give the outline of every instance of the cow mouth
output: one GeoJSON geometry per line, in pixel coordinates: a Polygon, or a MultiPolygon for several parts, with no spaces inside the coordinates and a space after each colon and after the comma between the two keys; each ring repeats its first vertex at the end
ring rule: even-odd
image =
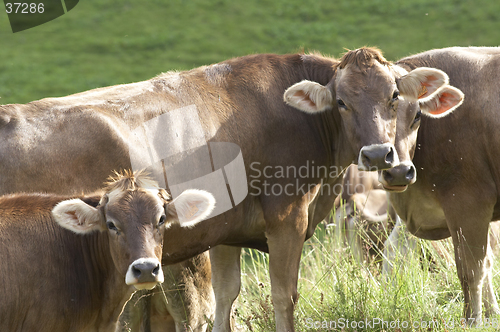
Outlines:
{"type": "Polygon", "coordinates": [[[158,282],[147,282],[143,283],[137,283],[132,285],[138,290],[143,290],[145,289],[150,290],[154,288],[158,285],[158,282]]]}
{"type": "Polygon", "coordinates": [[[383,184],[383,188],[387,191],[392,192],[401,192],[405,191],[408,187],[408,185],[387,185],[383,184]]]}

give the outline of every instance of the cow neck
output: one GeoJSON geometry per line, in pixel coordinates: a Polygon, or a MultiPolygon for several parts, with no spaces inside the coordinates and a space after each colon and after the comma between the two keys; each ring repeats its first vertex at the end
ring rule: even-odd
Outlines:
{"type": "Polygon", "coordinates": [[[340,139],[340,133],[339,118],[338,109],[330,110],[321,113],[320,117],[316,118],[318,130],[324,150],[326,151],[326,159],[327,167],[335,166],[339,166],[340,160],[338,155],[340,151],[338,147],[340,139]]]}
{"type": "Polygon", "coordinates": [[[120,313],[123,307],[132,294],[133,289],[125,284],[125,276],[120,275],[117,271],[110,253],[109,239],[106,232],[95,232],[90,234],[80,236],[80,242],[85,265],[87,290],[85,294],[90,297],[87,299],[92,307],[92,312],[98,312],[96,327],[111,321],[117,321],[120,313]]]}
{"type": "MultiPolygon", "coordinates": [[[[335,105],[334,105],[333,109],[321,112],[319,116],[315,118],[315,125],[317,128],[317,133],[319,134],[323,147],[326,152],[326,159],[327,167],[334,166],[339,166],[340,160],[339,153],[342,151],[339,149],[340,141],[340,115],[335,105]]],[[[314,57],[311,56],[303,59],[303,64],[304,70],[302,79],[310,80],[329,87],[329,83],[334,79],[335,74],[334,65],[338,63],[338,60],[337,60],[314,56],[314,57]]]]}
{"type": "Polygon", "coordinates": [[[230,232],[230,224],[223,214],[200,222],[191,228],[181,227],[177,224],[172,225],[168,230],[168,235],[164,237],[162,264],[166,265],[178,263],[202,253],[219,244],[223,244],[227,236],[230,232]],[[184,245],[189,242],[188,246],[184,245]],[[181,251],[178,250],[182,247],[181,251]]]}

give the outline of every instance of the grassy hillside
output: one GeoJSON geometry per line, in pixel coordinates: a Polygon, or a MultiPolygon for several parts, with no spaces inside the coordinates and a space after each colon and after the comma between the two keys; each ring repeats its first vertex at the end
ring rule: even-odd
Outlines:
{"type": "Polygon", "coordinates": [[[429,49],[455,45],[498,45],[498,32],[500,23],[500,2],[485,0],[420,0],[416,1],[354,0],[318,0],[306,2],[295,0],[257,0],[253,1],[227,0],[84,0],[68,13],[51,22],[35,28],[14,34],[10,30],[7,15],[0,15],[0,103],[22,103],[48,96],[60,96],[97,87],[147,79],[161,72],[175,69],[183,70],[241,55],[266,52],[287,53],[302,50],[315,50],[338,57],[345,48],[355,48],[366,45],[380,47],[391,60],[413,53],[429,49]]]}

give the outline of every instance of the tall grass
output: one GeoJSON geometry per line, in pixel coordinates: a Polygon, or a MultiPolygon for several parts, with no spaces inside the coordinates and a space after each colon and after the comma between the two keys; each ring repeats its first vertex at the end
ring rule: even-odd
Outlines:
{"type": "MultiPolygon", "coordinates": [[[[354,259],[349,248],[345,248],[335,240],[335,229],[320,224],[315,234],[304,246],[300,271],[298,289],[300,296],[295,312],[295,322],[297,331],[463,331],[462,323],[463,297],[453,261],[448,259],[452,256],[453,248],[450,240],[440,241],[438,246],[433,246],[430,241],[418,240],[418,253],[398,257],[394,263],[394,273],[388,277],[381,275],[379,262],[362,263],[354,259]],[[358,326],[359,322],[368,323],[366,328],[358,326]],[[448,254],[443,256],[442,250],[448,254]]],[[[254,332],[274,330],[274,319],[268,270],[268,255],[248,248],[242,256],[242,288],[235,312],[237,323],[245,330],[254,332]]],[[[497,328],[470,328],[471,331],[497,331],[497,328]]]]}

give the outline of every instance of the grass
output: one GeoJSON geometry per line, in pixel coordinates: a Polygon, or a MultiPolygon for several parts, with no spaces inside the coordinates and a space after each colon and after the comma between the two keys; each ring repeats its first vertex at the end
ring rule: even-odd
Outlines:
{"type": "MultiPolygon", "coordinates": [[[[418,246],[423,255],[412,254],[405,257],[398,257],[393,274],[387,280],[380,272],[379,266],[374,261],[370,264],[362,263],[353,259],[349,249],[339,245],[335,239],[334,228],[327,228],[320,224],[315,234],[304,246],[298,288],[300,296],[295,312],[296,331],[463,331],[462,323],[463,297],[453,261],[445,259],[429,241],[418,240],[418,246]],[[354,327],[360,322],[371,322],[366,329],[354,327]]],[[[268,256],[255,250],[246,249],[242,259],[243,283],[235,314],[238,324],[246,330],[254,332],[273,331],[274,321],[268,270],[268,256]]],[[[438,242],[438,247],[447,251],[452,256],[453,248],[450,240],[438,242]]],[[[498,331],[492,327],[467,329],[471,331],[498,331]]],[[[495,287],[499,284],[495,273],[494,277],[495,287]]]]}
{"type": "Polygon", "coordinates": [[[317,0],[306,3],[296,0],[257,0],[253,1],[205,0],[88,0],[79,2],[73,10],[51,22],[16,34],[12,34],[6,15],[0,15],[0,103],[23,103],[49,96],[61,96],[103,86],[145,80],[168,70],[183,70],[251,53],[288,53],[300,50],[317,50],[337,57],[347,48],[355,48],[366,45],[380,47],[391,60],[429,49],[449,46],[498,45],[498,31],[500,19],[500,2],[485,0],[420,0],[416,1],[396,0],[317,0]]]}

